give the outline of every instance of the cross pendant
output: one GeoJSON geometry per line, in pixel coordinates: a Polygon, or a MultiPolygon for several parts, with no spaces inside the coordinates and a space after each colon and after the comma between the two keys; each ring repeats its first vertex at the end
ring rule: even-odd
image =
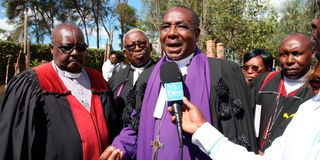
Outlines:
{"type": "Polygon", "coordinates": [[[152,140],[150,144],[153,148],[154,149],[153,160],[157,160],[158,156],[158,152],[160,148],[163,148],[164,144],[161,144],[160,140],[160,136],[158,134],[155,139],[153,141],[152,140]]]}

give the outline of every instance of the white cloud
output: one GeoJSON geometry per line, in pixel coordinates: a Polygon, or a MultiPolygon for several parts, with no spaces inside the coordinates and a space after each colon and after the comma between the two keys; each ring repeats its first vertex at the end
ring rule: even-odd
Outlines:
{"type": "Polygon", "coordinates": [[[12,25],[8,23],[7,22],[7,18],[3,18],[1,19],[0,20],[0,28],[6,31],[13,31],[14,29],[14,25],[12,25]]]}

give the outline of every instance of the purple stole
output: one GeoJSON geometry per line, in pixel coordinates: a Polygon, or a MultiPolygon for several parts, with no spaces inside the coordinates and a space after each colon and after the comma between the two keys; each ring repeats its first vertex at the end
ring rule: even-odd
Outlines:
{"type": "MultiPolygon", "coordinates": [[[[153,148],[150,144],[155,138],[160,127],[160,142],[165,146],[159,150],[158,159],[180,159],[179,142],[176,127],[171,121],[171,116],[167,110],[167,105],[164,109],[162,119],[157,121],[153,116],[154,111],[157,101],[160,89],[160,66],[166,61],[166,57],[162,57],[156,65],[150,76],[144,96],[144,99],[142,103],[142,108],[139,127],[137,143],[137,159],[140,160],[152,159],[153,152],[153,148]]],[[[211,122],[210,107],[210,70],[208,60],[206,55],[202,54],[200,50],[196,49],[193,57],[188,67],[188,72],[185,81],[184,89],[186,97],[199,107],[205,117],[206,121],[211,122]]],[[[184,133],[185,140],[184,144],[183,157],[184,160],[190,159],[190,157],[196,157],[196,159],[205,159],[208,157],[195,146],[191,142],[191,137],[184,133]]]]}

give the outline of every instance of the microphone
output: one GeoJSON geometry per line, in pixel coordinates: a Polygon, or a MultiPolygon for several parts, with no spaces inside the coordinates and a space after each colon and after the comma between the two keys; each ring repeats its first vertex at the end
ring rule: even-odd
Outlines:
{"type": "Polygon", "coordinates": [[[182,127],[182,119],[181,115],[182,115],[181,111],[183,95],[183,91],[182,76],[180,70],[178,66],[175,62],[166,62],[160,66],[160,77],[161,81],[164,85],[168,103],[172,105],[173,111],[174,116],[176,116],[176,126],[178,134],[179,140],[180,148],[183,148],[183,139],[182,132],[183,134],[182,127]]]}

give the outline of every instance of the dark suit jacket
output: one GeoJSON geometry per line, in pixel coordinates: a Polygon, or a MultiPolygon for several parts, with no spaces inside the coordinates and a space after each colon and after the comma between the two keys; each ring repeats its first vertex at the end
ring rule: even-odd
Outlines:
{"type": "MultiPolygon", "coordinates": [[[[123,110],[127,104],[128,98],[128,96],[130,92],[134,87],[133,82],[133,75],[134,71],[129,64],[125,69],[121,70],[113,75],[108,82],[111,89],[112,90],[116,105],[116,112],[118,116],[122,117],[123,110]]],[[[152,59],[151,62],[146,66],[145,70],[153,66],[154,66],[155,63],[152,59]]],[[[141,75],[143,73],[142,71],[141,75]]]]}

